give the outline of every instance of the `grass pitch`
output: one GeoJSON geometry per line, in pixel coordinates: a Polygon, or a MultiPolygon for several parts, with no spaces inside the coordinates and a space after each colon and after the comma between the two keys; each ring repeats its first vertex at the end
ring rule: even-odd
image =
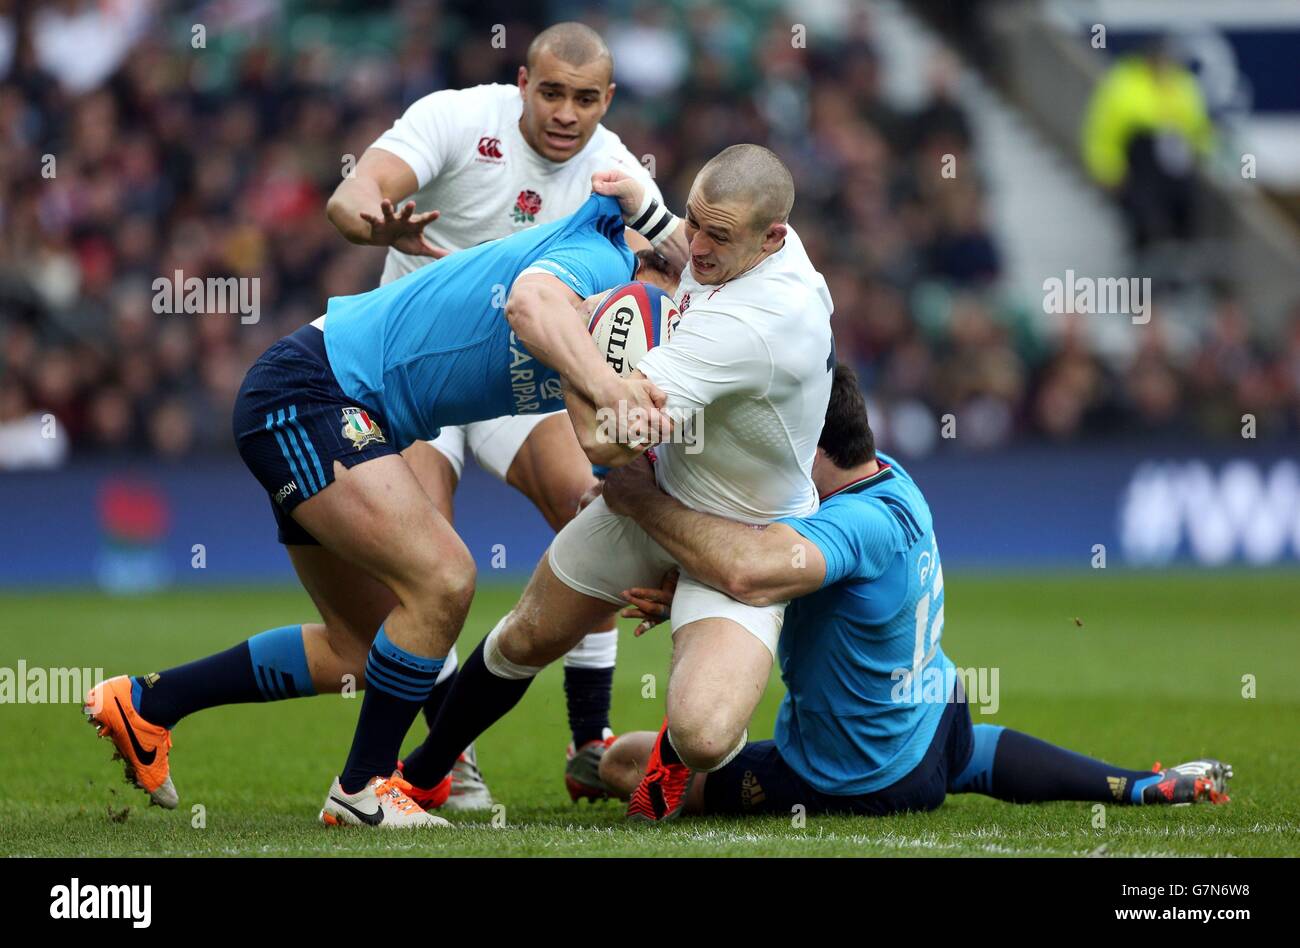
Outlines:
{"type": "MultiPolygon", "coordinates": [[[[143,794],[125,785],[108,742],[97,740],[74,704],[2,704],[0,712],[0,855],[41,856],[403,855],[548,856],[949,856],[953,855],[1268,856],[1300,854],[1300,583],[1292,573],[1165,574],[1097,572],[1064,576],[949,576],[944,647],[958,665],[998,668],[1000,707],[975,720],[1012,727],[1134,769],[1211,754],[1234,764],[1230,805],[1177,808],[1106,807],[1102,829],[1089,803],[1014,806],[972,795],[952,797],[938,812],[881,819],[812,816],[800,827],[793,818],[696,818],[649,830],[624,825],[620,804],[571,805],[562,784],[563,751],[568,739],[559,666],[546,670],[517,709],[479,741],[480,762],[494,794],[506,808],[496,816],[454,816],[456,829],[423,835],[323,828],[314,821],[324,795],[347,750],[360,701],[333,697],[215,709],[183,721],[174,733],[173,774],[182,805],[172,813],[145,806],[143,794]],[[1253,676],[1255,698],[1243,697],[1243,676],[1253,676]]],[[[305,594],[291,589],[238,589],[114,599],[93,593],[0,594],[0,667],[102,667],[108,675],[159,670],[228,646],[263,629],[313,616],[305,594]]],[[[661,720],[669,639],[663,626],[642,638],[622,637],[612,721],[618,730],[655,729],[661,720]],[[656,676],[655,697],[643,697],[645,675],[656,676]]],[[[461,642],[463,656],[514,603],[517,586],[480,589],[461,642]]],[[[769,737],[782,690],[776,675],[749,733],[769,737]]]]}

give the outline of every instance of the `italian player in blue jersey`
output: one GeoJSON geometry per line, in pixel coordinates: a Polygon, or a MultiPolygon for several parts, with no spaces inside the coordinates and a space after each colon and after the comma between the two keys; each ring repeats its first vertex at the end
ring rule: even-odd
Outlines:
{"type": "Polygon", "coordinates": [[[89,692],[85,709],[101,735],[111,737],[131,779],[164,808],[178,804],[168,762],[172,728],[186,715],[215,705],[283,699],[340,690],[364,677],[365,693],[351,750],[320,811],[323,822],[390,827],[446,825],[426,811],[448,787],[432,788],[416,801],[395,771],[400,743],[426,700],[463,622],[474,590],[475,566],[470,553],[421,487],[399,451],[414,441],[435,438],[442,425],[564,408],[562,383],[594,405],[638,407],[652,426],[665,397],[651,383],[620,378],[606,363],[589,336],[579,308],[586,298],[631,280],[639,262],[625,242],[623,216],[616,199],[594,195],[569,217],[457,253],[371,292],[330,300],[324,316],[274,344],[249,370],[235,403],[233,427],[241,457],[269,495],[282,541],[322,620],[267,630],[229,650],[161,673],[110,679],[89,692]]]}
{"type": "MultiPolygon", "coordinates": [[[[610,473],[602,491],[608,507],[633,518],[692,575],[740,600],[756,605],[790,599],[777,652],[787,692],[779,711],[774,739],[751,742],[713,772],[695,774],[681,763],[664,730],[620,736],[601,761],[601,777],[617,795],[631,799],[628,816],[645,821],[669,820],[683,813],[789,813],[797,803],[810,812],[842,812],[871,815],[937,809],[949,793],[977,792],[1012,802],[1075,800],[1125,804],[1224,803],[1231,767],[1209,758],[1154,772],[1118,768],[1002,726],[973,725],[959,676],[943,649],[944,581],[930,510],[918,486],[893,459],[876,453],[863,399],[851,369],[838,366],[812,475],[823,500],[817,513],[757,528],[690,509],[660,491],[644,458],[610,473]]],[[[666,617],[674,586],[670,578],[662,590],[628,590],[629,614],[645,618],[637,633],[666,617]]]]}

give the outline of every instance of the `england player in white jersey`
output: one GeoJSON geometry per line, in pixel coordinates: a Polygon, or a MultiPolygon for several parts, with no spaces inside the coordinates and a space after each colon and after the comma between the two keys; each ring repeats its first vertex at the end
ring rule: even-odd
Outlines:
{"type": "MultiPolygon", "coordinates": [[[[613,97],[612,58],[598,34],[579,23],[560,23],[540,33],[529,48],[515,86],[498,84],[435,92],[417,101],[363,153],[353,177],[343,180],[326,207],[330,220],[351,242],[389,247],[381,283],[388,283],[446,254],[561,218],[575,211],[590,195],[593,172],[618,168],[658,198],[655,182],[614,133],[600,123],[613,97]]],[[[527,495],[556,531],[575,515],[580,498],[596,482],[563,411],[547,415],[519,415],[443,429],[437,440],[410,445],[402,454],[444,517],[452,520],[452,495],[461,475],[467,448],[484,469],[527,495]]],[[[608,728],[610,682],[616,653],[615,615],[611,612],[594,623],[566,657],[566,685],[574,743],[566,766],[566,784],[573,798],[603,796],[596,773],[600,755],[613,737],[608,728]]],[[[483,808],[492,804],[470,747],[455,769],[449,808],[483,808]]],[[[451,684],[458,660],[454,648],[425,714],[432,721],[451,684]]]]}
{"type": "MultiPolygon", "coordinates": [[[[759,526],[781,517],[806,515],[818,508],[811,468],[828,401],[834,364],[830,293],[787,220],[794,196],[792,177],[778,157],[757,145],[729,147],[704,166],[691,188],[685,221],[679,222],[633,178],[614,172],[595,176],[595,190],[618,197],[628,221],[674,262],[690,265],[681,282],[681,320],[667,342],[644,356],[637,370],[667,395],[666,412],[680,419],[693,416],[694,443],[670,442],[655,447],[657,479],[664,490],[688,506],[759,526]]],[[[415,757],[419,767],[407,777],[418,786],[435,783],[449,770],[460,742],[471,739],[512,707],[541,668],[565,653],[585,626],[643,577],[661,577],[679,564],[633,520],[612,513],[599,497],[560,532],[518,604],[466,662],[441,719],[415,757]]],[[[707,772],[723,765],[744,745],[747,725],[768,680],[786,603],[751,607],[682,573],[673,606],[674,653],[667,694],[667,746],[674,762],[707,772]]],[[[584,449],[594,462],[614,466],[638,456],[636,450],[604,439],[595,408],[570,391],[567,402],[584,449]]]]}

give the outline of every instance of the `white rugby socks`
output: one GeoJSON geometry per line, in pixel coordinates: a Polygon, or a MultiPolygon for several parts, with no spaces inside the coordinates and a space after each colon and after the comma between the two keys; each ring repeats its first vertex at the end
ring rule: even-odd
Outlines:
{"type": "Polygon", "coordinates": [[[595,669],[613,667],[616,662],[618,638],[616,629],[612,629],[606,631],[588,634],[565,655],[564,663],[566,668],[580,668],[595,669]]]}

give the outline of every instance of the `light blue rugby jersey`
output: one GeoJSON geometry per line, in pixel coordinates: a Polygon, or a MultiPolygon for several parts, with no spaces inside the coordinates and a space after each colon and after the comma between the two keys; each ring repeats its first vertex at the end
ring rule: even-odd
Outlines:
{"type": "Polygon", "coordinates": [[[623,239],[624,223],[616,199],[594,194],[571,216],[455,253],[367,293],[330,299],[324,326],[326,348],[331,367],[343,392],[385,417],[391,442],[402,449],[414,441],[436,438],[440,427],[509,415],[548,412],[563,408],[558,374],[533,357],[515,337],[505,317],[505,300],[514,281],[528,267],[538,267],[554,275],[583,298],[631,280],[636,258],[623,239]]]}
{"type": "Polygon", "coordinates": [[[919,763],[936,732],[956,670],[941,648],[944,602],[942,573],[930,510],[921,492],[905,471],[886,455],[878,455],[882,470],[825,498],[814,515],[780,520],[817,545],[826,560],[827,572],[822,589],[792,601],[787,608],[777,653],[787,692],[779,713],[774,737],[781,755],[802,778],[825,794],[854,795],[881,790],[905,776],[919,763]]]}

